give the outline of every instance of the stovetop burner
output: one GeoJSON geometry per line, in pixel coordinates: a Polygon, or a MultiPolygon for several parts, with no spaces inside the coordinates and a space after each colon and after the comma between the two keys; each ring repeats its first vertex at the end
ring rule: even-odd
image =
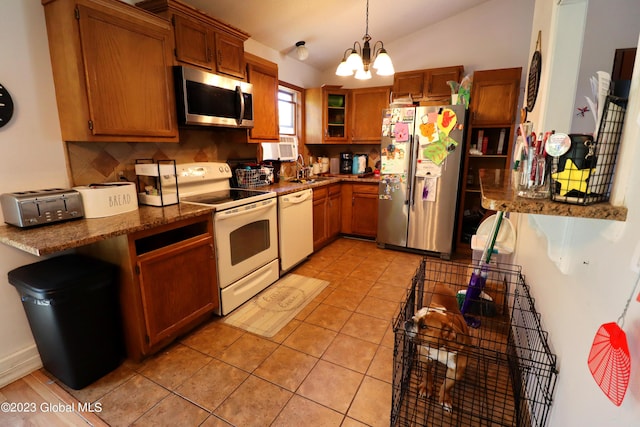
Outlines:
{"type": "Polygon", "coordinates": [[[249,198],[267,194],[270,192],[256,190],[231,188],[231,189],[212,192],[196,195],[194,195],[182,198],[181,201],[186,202],[196,203],[210,205],[219,205],[230,202],[240,201],[249,198]]]}

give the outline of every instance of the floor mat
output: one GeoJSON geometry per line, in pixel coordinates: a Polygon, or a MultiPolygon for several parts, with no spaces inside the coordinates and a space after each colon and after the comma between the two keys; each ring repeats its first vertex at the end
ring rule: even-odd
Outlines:
{"type": "Polygon", "coordinates": [[[265,337],[272,337],[293,318],[314,298],[327,286],[330,282],[294,274],[288,274],[223,319],[225,323],[265,337]]]}

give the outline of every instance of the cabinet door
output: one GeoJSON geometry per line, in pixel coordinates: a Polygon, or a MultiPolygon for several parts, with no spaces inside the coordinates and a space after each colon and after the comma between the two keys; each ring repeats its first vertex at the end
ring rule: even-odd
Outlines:
{"type": "Polygon", "coordinates": [[[330,186],[329,192],[327,212],[328,230],[328,237],[331,238],[337,237],[340,233],[341,227],[341,191],[340,184],[330,186]]]}
{"type": "Polygon", "coordinates": [[[351,123],[351,140],[355,143],[379,143],[381,139],[382,119],[382,110],[388,107],[389,103],[390,87],[380,87],[378,88],[357,89],[351,90],[351,101],[350,99],[351,111],[350,117],[351,123]]]}
{"type": "Polygon", "coordinates": [[[328,238],[327,223],[327,197],[328,193],[326,188],[321,188],[313,191],[313,247],[315,252],[322,247],[326,242],[328,238]]]}
{"type": "Polygon", "coordinates": [[[426,97],[441,98],[446,98],[451,96],[451,88],[447,82],[452,81],[460,83],[463,71],[463,66],[455,66],[453,67],[446,67],[430,69],[425,72],[424,78],[425,80],[424,85],[426,97]]]}
{"type": "Polygon", "coordinates": [[[348,106],[349,102],[347,90],[323,90],[323,116],[324,132],[323,143],[345,143],[348,141],[349,119],[348,106]]]}
{"type": "Polygon", "coordinates": [[[519,68],[514,71],[502,70],[493,74],[487,74],[484,72],[478,72],[474,73],[474,78],[471,97],[471,125],[489,125],[494,124],[498,125],[505,124],[510,125],[515,119],[519,95],[519,88],[520,74],[519,68]]]}
{"type": "Polygon", "coordinates": [[[378,192],[378,185],[374,184],[369,185],[363,184],[354,184],[352,198],[352,216],[351,221],[353,234],[368,237],[376,237],[377,231],[378,192]]]}
{"type": "Polygon", "coordinates": [[[359,193],[354,192],[353,197],[352,224],[352,234],[369,237],[375,237],[377,233],[377,217],[378,195],[359,193]]]}
{"type": "Polygon", "coordinates": [[[248,80],[253,86],[254,127],[249,132],[251,142],[259,142],[271,140],[274,141],[279,141],[278,96],[278,71],[277,64],[272,63],[268,64],[263,64],[260,58],[253,59],[253,56],[247,54],[247,60],[248,80]]]}
{"type": "Polygon", "coordinates": [[[238,39],[220,32],[215,32],[216,61],[216,72],[239,78],[245,80],[245,75],[244,50],[243,40],[238,39]]]}
{"type": "Polygon", "coordinates": [[[203,23],[177,15],[173,15],[173,19],[175,39],[176,59],[181,62],[197,66],[209,70],[213,70],[212,54],[213,56],[213,34],[207,26],[203,23]]]}
{"type": "Polygon", "coordinates": [[[395,73],[394,77],[393,92],[394,98],[410,96],[414,99],[421,99],[424,95],[424,82],[425,80],[423,71],[414,71],[412,72],[405,72],[395,73]]]}
{"type": "Polygon", "coordinates": [[[215,269],[212,238],[208,236],[194,238],[138,256],[139,279],[143,303],[143,308],[148,337],[148,346],[153,346],[161,341],[178,333],[182,328],[201,316],[216,309],[219,301],[215,280],[215,269]]]}
{"type": "Polygon", "coordinates": [[[78,113],[84,101],[76,99],[70,101],[65,99],[67,85],[79,85],[67,80],[71,73],[60,69],[76,65],[68,62],[69,57],[57,57],[57,53],[66,56],[71,48],[57,45],[60,40],[52,42],[52,62],[57,73],[56,86],[60,110],[70,109],[60,113],[64,140],[149,140],[153,137],[164,138],[168,141],[177,138],[177,124],[173,91],[173,83],[169,59],[172,45],[170,32],[130,13],[120,13],[93,8],[80,3],[77,8],[86,95],[88,114],[84,123],[86,134],[81,136],[74,127],[81,118],[78,113]],[[70,112],[74,115],[71,119],[75,123],[65,124],[70,112]]]}

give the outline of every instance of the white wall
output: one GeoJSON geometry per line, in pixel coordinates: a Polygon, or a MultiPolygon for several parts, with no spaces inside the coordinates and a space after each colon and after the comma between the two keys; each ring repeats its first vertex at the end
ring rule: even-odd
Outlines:
{"type": "MultiPolygon", "coordinates": [[[[640,304],[635,301],[637,290],[633,295],[624,325],[632,355],[632,378],[624,401],[619,408],[609,401],[599,388],[589,372],[587,359],[596,332],[602,323],[615,322],[622,313],[638,277],[630,268],[631,257],[640,241],[640,189],[631,183],[640,182],[640,172],[636,166],[640,160],[640,150],[636,149],[640,138],[638,115],[640,111],[640,64],[636,62],[634,80],[623,138],[624,159],[618,163],[615,186],[624,193],[618,198],[629,210],[626,222],[530,215],[518,215],[518,238],[515,262],[521,265],[542,316],[543,326],[549,331],[552,350],[558,355],[559,375],[549,426],[638,426],[640,417],[640,304]]],[[[531,54],[539,28],[543,35],[543,70],[540,97],[530,118],[538,129],[569,127],[575,114],[573,109],[578,78],[587,72],[580,67],[592,53],[588,33],[596,30],[587,24],[583,44],[583,23],[592,22],[592,14],[602,17],[598,34],[601,38],[598,49],[602,53],[604,42],[613,34],[603,62],[612,62],[614,48],[638,45],[640,22],[637,17],[640,7],[638,1],[616,0],[563,0],[559,6],[557,0],[537,0],[531,37],[531,54]],[[623,17],[636,15],[633,25],[619,25],[623,17]],[[615,10],[617,14],[601,13],[604,9],[615,10]]]]}
{"type": "MultiPolygon", "coordinates": [[[[55,100],[43,9],[39,1],[3,0],[0,4],[0,40],[3,40],[0,58],[0,81],[10,93],[15,105],[13,120],[0,129],[0,193],[32,189],[59,187],[68,187],[68,182],[55,100]]],[[[40,362],[19,296],[14,287],[8,283],[7,273],[14,268],[40,259],[4,245],[0,245],[0,386],[40,366],[40,362]]]]}
{"type": "MultiPolygon", "coordinates": [[[[464,65],[465,74],[471,74],[476,70],[519,67],[523,67],[523,75],[527,72],[530,34],[535,0],[490,0],[455,16],[437,23],[402,39],[389,42],[383,40],[397,72],[457,65],[464,65]]],[[[345,87],[380,86],[393,84],[393,77],[382,77],[374,75],[372,79],[362,82],[350,77],[339,77],[334,74],[340,58],[336,58],[336,66],[323,72],[323,83],[341,85],[345,87]]],[[[428,6],[425,2],[425,10],[415,13],[428,13],[428,6]]],[[[389,13],[394,13],[390,7],[389,13]]]]}

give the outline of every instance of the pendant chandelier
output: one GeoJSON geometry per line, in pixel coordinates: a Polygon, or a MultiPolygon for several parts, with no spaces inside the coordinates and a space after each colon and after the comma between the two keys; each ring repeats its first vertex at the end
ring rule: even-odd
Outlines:
{"type": "Polygon", "coordinates": [[[336,75],[341,76],[350,76],[355,74],[355,79],[369,79],[372,77],[370,67],[376,70],[377,74],[383,76],[393,75],[395,72],[391,59],[384,48],[383,41],[374,42],[373,49],[369,46],[371,38],[368,31],[369,0],[366,1],[366,27],[362,45],[357,41],[354,42],[353,48],[349,48],[345,51],[342,59],[336,71],[336,75]]]}

